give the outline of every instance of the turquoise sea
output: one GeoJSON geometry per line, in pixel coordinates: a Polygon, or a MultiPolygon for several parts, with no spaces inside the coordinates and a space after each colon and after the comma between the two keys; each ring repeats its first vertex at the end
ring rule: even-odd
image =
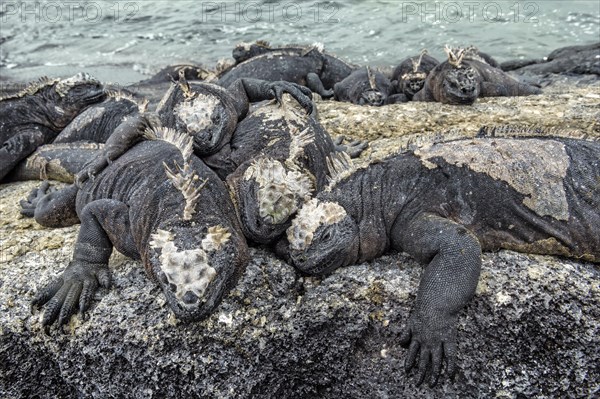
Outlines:
{"type": "Polygon", "coordinates": [[[4,80],[26,81],[42,75],[61,76],[84,70],[92,73],[101,79],[125,84],[142,79],[168,64],[190,62],[214,65],[218,59],[229,57],[235,44],[242,41],[266,40],[274,44],[322,42],[327,50],[358,64],[391,65],[426,48],[434,55],[441,57],[443,45],[476,45],[501,61],[514,58],[543,57],[559,46],[590,43],[600,40],[600,2],[596,0],[584,1],[401,1],[384,0],[318,1],[309,0],[203,1],[8,1],[2,0],[0,11],[0,77],[4,80]]]}

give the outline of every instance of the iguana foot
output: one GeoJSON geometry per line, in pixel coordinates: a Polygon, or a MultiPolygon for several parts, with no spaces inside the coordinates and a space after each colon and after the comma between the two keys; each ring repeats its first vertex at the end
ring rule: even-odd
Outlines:
{"type": "Polygon", "coordinates": [[[37,205],[41,198],[50,193],[57,191],[55,187],[51,187],[48,181],[43,181],[40,187],[33,189],[28,196],[27,199],[22,200],[19,202],[21,207],[20,213],[27,217],[34,217],[35,210],[37,205]]]}
{"type": "Polygon", "coordinates": [[[308,88],[294,83],[281,81],[274,82],[268,82],[268,90],[274,97],[278,103],[282,104],[282,97],[284,93],[288,93],[306,110],[307,114],[312,114],[314,106],[312,100],[312,91],[308,88]]]}
{"type": "Polygon", "coordinates": [[[335,150],[339,152],[344,152],[348,154],[352,158],[358,158],[363,151],[368,147],[368,142],[360,140],[354,140],[346,144],[343,144],[348,138],[342,135],[336,138],[334,142],[335,150]]]}
{"type": "Polygon", "coordinates": [[[88,309],[92,298],[99,285],[107,289],[110,285],[110,275],[107,264],[92,264],[79,261],[72,261],[59,278],[53,281],[37,292],[36,296],[32,302],[32,306],[39,308],[46,305],[46,309],[42,321],[43,326],[51,325],[57,320],[59,326],[67,323],[72,315],[78,311],[81,315],[88,309]]]}
{"type": "Polygon", "coordinates": [[[430,316],[419,315],[419,312],[414,312],[409,319],[400,340],[401,345],[409,348],[404,367],[407,373],[414,367],[418,356],[417,387],[425,380],[427,374],[430,378],[429,387],[435,386],[441,374],[443,359],[447,362],[446,374],[452,378],[456,372],[456,354],[457,350],[456,335],[457,316],[438,315],[430,316]]]}

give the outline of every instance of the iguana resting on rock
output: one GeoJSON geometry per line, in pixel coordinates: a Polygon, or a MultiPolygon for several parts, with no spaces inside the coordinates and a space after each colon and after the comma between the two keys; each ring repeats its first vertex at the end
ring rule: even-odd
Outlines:
{"type": "Polygon", "coordinates": [[[330,54],[324,52],[321,45],[307,46],[290,45],[278,48],[272,48],[265,42],[255,45],[244,44],[237,46],[233,53],[237,58],[246,60],[234,66],[219,77],[217,83],[224,87],[228,87],[236,80],[240,78],[252,78],[270,81],[286,81],[296,83],[308,87],[325,98],[333,97],[333,88],[336,83],[341,81],[349,75],[356,67],[330,54]]]}
{"type": "Polygon", "coordinates": [[[340,267],[367,261],[380,256],[390,249],[406,252],[427,265],[423,274],[414,307],[401,339],[402,344],[410,344],[405,366],[407,371],[412,368],[418,355],[418,383],[422,382],[428,372],[434,385],[441,373],[443,357],[447,362],[447,373],[451,375],[456,371],[456,332],[458,315],[474,294],[481,267],[481,250],[494,251],[502,248],[531,253],[559,255],[600,263],[600,142],[550,137],[505,138],[499,137],[482,137],[429,145],[392,157],[358,170],[344,170],[343,163],[337,162],[333,168],[341,171],[333,183],[300,209],[287,232],[287,240],[279,243],[278,248],[301,271],[311,274],[326,274],[340,267]]]}
{"type": "Polygon", "coordinates": [[[68,79],[53,79],[43,78],[17,93],[12,95],[0,98],[0,160],[0,181],[20,161],[32,153],[42,144],[50,143],[59,133],[66,126],[83,110],[91,104],[102,101],[105,96],[104,89],[100,82],[85,74],[78,74],[68,79]]]}
{"type": "Polygon", "coordinates": [[[499,66],[505,71],[510,71],[515,70],[516,73],[523,74],[527,73],[539,75],[552,74],[567,74],[572,75],[589,74],[600,75],[600,42],[588,45],[572,46],[562,47],[551,52],[546,59],[537,59],[513,60],[504,62],[499,66]]]}
{"type": "Polygon", "coordinates": [[[36,180],[55,180],[69,183],[73,183],[75,175],[80,172],[89,161],[97,156],[104,147],[104,143],[82,142],[75,142],[73,143],[47,144],[39,147],[35,152],[15,166],[12,171],[6,175],[5,181],[9,182],[13,181],[36,180]]]}
{"type": "Polygon", "coordinates": [[[156,112],[164,126],[187,132],[194,137],[194,151],[196,155],[203,156],[215,153],[230,141],[238,122],[246,116],[251,102],[275,99],[280,102],[283,94],[288,93],[297,100],[308,113],[313,112],[313,104],[310,96],[311,92],[307,88],[288,82],[273,82],[247,78],[237,80],[226,89],[214,84],[202,82],[188,82],[181,76],[179,81],[172,85],[157,108],[156,112]]]}
{"type": "Polygon", "coordinates": [[[63,143],[72,143],[78,141],[84,141],[100,143],[104,143],[112,133],[122,122],[127,117],[146,112],[148,102],[144,100],[137,100],[127,93],[116,91],[106,90],[107,98],[102,102],[89,107],[74,118],[61,132],[53,142],[54,144],[63,143]]]}
{"type": "Polygon", "coordinates": [[[394,70],[392,76],[392,82],[395,83],[396,89],[396,93],[406,95],[406,101],[412,100],[414,95],[423,88],[426,79],[428,75],[439,63],[439,61],[433,57],[427,54],[427,50],[423,50],[418,56],[408,58],[402,61],[394,70]]]}
{"type": "Polygon", "coordinates": [[[542,93],[539,88],[520,82],[502,71],[487,64],[468,57],[469,53],[462,49],[451,49],[446,47],[445,51],[448,55],[448,60],[435,67],[429,74],[425,82],[423,89],[414,95],[413,101],[435,101],[450,104],[463,104],[470,105],[479,97],[502,96],[523,96],[542,93]]]}
{"type": "MultiPolygon", "coordinates": [[[[240,213],[243,231],[248,238],[260,243],[270,242],[279,237],[289,225],[288,219],[308,196],[326,184],[326,157],[334,151],[347,150],[356,157],[367,145],[362,142],[353,142],[346,146],[336,145],[318,122],[306,112],[312,110],[310,98],[306,96],[308,89],[288,82],[264,82],[244,78],[227,90],[207,83],[188,83],[183,79],[167,94],[159,112],[162,124],[194,132],[194,151],[203,155],[203,159],[223,180],[227,179],[236,208],[240,213]],[[279,91],[291,92],[299,102],[291,101],[284,103],[263,105],[238,123],[238,115],[246,115],[249,100],[262,99],[275,96],[281,102],[279,91]],[[204,127],[203,121],[211,121],[210,116],[217,114],[220,125],[215,129],[197,129],[196,125],[204,127]],[[212,140],[210,147],[203,138],[207,130],[212,140]],[[224,106],[221,111],[212,103],[219,100],[224,106]],[[244,93],[232,97],[234,87],[237,93],[244,93]]],[[[95,176],[110,160],[114,160],[143,137],[121,137],[117,134],[108,139],[104,152],[78,174],[77,182],[84,181],[89,176],[95,176]]]]}
{"type": "MultiPolygon", "coordinates": [[[[139,143],[113,162],[95,177],[84,182],[80,188],[74,185],[62,190],[45,193],[41,190],[34,191],[27,201],[22,201],[23,213],[47,227],[57,227],[82,222],[72,261],[59,278],[38,292],[33,304],[46,307],[42,323],[47,326],[57,320],[59,325],[67,322],[73,313],[86,311],[98,286],[107,287],[110,282],[108,263],[113,248],[134,259],[141,259],[149,275],[157,281],[176,317],[186,321],[199,320],[212,312],[240,275],[248,260],[248,250],[225,185],[192,151],[192,137],[165,127],[144,132],[151,140],[139,143]]],[[[148,124],[143,116],[137,116],[121,124],[115,133],[119,137],[136,136],[148,124]]]]}
{"type": "Polygon", "coordinates": [[[277,104],[267,104],[256,109],[239,123],[230,141],[217,153],[203,160],[222,177],[226,179],[241,220],[244,233],[248,239],[260,243],[270,243],[283,234],[289,225],[289,219],[303,202],[316,192],[320,191],[327,183],[327,158],[334,151],[347,150],[351,156],[358,156],[366,147],[366,143],[355,142],[346,147],[336,145],[322,126],[312,115],[308,115],[296,101],[292,100],[277,104]]]}
{"type": "Polygon", "coordinates": [[[395,95],[395,87],[392,83],[383,73],[376,71],[369,67],[364,67],[353,72],[341,82],[334,84],[334,97],[336,101],[348,102],[359,105],[380,106],[393,103],[407,101],[403,95],[395,95]]]}

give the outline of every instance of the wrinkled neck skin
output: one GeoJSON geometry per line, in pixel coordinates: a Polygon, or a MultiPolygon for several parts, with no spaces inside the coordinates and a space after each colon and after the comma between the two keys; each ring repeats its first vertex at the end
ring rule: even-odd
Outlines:
{"type": "Polygon", "coordinates": [[[321,201],[330,201],[339,203],[358,224],[359,234],[359,250],[356,259],[347,258],[345,265],[354,264],[373,259],[385,253],[390,248],[390,232],[398,216],[402,211],[402,218],[408,216],[405,209],[415,195],[414,188],[420,177],[418,170],[412,170],[412,162],[403,162],[404,156],[399,156],[378,164],[374,164],[367,168],[359,169],[353,174],[339,183],[330,191],[323,191],[316,197],[321,201]],[[406,178],[398,178],[404,175],[406,178]]]}

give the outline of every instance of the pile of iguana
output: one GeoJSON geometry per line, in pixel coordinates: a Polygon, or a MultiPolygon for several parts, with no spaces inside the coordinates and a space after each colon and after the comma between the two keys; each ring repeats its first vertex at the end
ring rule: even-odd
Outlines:
{"type": "Polygon", "coordinates": [[[0,181],[22,160],[32,153],[40,146],[50,142],[79,114],[89,105],[102,101],[106,95],[100,82],[86,74],[78,74],[70,78],[64,79],[53,79],[43,78],[29,85],[23,90],[17,93],[0,98],[0,181]]]}
{"type": "Polygon", "coordinates": [[[447,362],[447,373],[451,375],[456,371],[456,331],[458,314],[474,294],[481,267],[481,250],[492,251],[502,248],[531,253],[562,255],[600,263],[600,142],[561,137],[509,137],[520,131],[506,128],[503,137],[486,136],[425,145],[359,169],[352,169],[342,160],[333,163],[331,168],[338,173],[330,185],[300,209],[287,232],[287,239],[278,244],[278,250],[296,267],[305,273],[322,275],[341,267],[371,260],[391,249],[405,251],[426,265],[414,307],[401,340],[409,349],[405,364],[407,371],[412,368],[418,355],[418,383],[422,382],[428,372],[434,385],[441,373],[443,357],[447,362]]]}
{"type": "Polygon", "coordinates": [[[65,324],[73,313],[86,311],[98,286],[107,287],[110,283],[108,261],[113,248],[134,259],[141,259],[148,273],[160,285],[175,316],[186,321],[198,320],[210,314],[240,275],[248,260],[247,246],[226,188],[217,175],[193,154],[193,138],[186,133],[181,133],[167,128],[149,129],[144,116],[136,116],[122,123],[115,132],[116,137],[135,137],[141,132],[149,139],[136,144],[92,179],[84,181],[80,187],[73,185],[59,191],[35,190],[27,201],[22,201],[23,213],[46,227],[59,227],[82,222],[72,260],[60,277],[38,292],[34,304],[47,305],[42,324],[65,324]]]}

